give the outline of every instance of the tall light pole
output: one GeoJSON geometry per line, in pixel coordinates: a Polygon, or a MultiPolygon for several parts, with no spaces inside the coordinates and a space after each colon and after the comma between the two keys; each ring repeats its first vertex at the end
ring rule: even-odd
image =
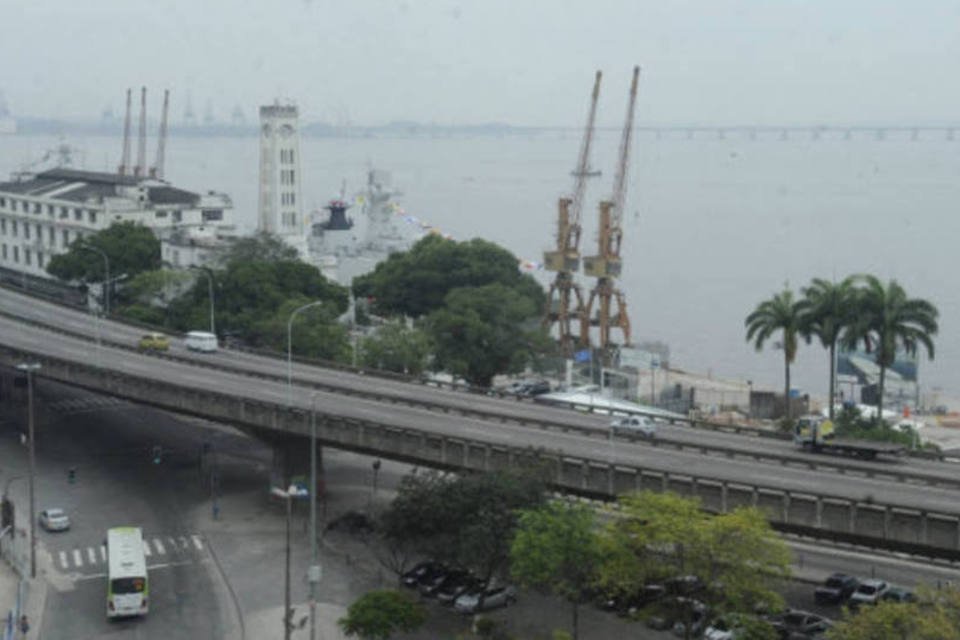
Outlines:
{"type": "Polygon", "coordinates": [[[215,312],[214,297],[213,276],[212,272],[209,268],[192,265],[188,268],[202,272],[207,278],[208,284],[210,311],[210,333],[216,335],[215,326],[215,312]]]}
{"type": "Polygon", "coordinates": [[[29,495],[30,527],[30,556],[31,578],[36,578],[36,536],[35,489],[35,427],[33,389],[33,373],[41,368],[40,363],[22,363],[17,365],[17,369],[26,372],[28,391],[28,428],[29,450],[29,495]]]}
{"type": "Polygon", "coordinates": [[[310,640],[316,640],[316,611],[317,589],[321,576],[321,569],[319,561],[319,553],[317,541],[316,513],[317,499],[317,463],[316,406],[317,392],[312,392],[311,397],[311,427],[310,450],[311,477],[310,494],[310,538],[312,563],[308,570],[308,579],[310,590],[310,640]]]}
{"type": "Polygon", "coordinates": [[[301,497],[308,493],[291,484],[286,491],[278,488],[272,488],[272,494],[286,500],[286,533],[285,556],[285,593],[283,622],[284,626],[284,640],[290,640],[292,629],[291,592],[290,567],[291,563],[291,529],[292,497],[301,497]]]}
{"type": "Polygon", "coordinates": [[[107,255],[103,250],[88,243],[84,242],[85,243],[79,244],[80,248],[86,249],[98,253],[103,257],[105,266],[104,289],[104,310],[105,314],[109,319],[110,309],[109,284],[110,278],[109,259],[107,255]]]}
{"type": "Polygon", "coordinates": [[[297,308],[292,312],[288,320],[287,343],[287,396],[287,404],[292,405],[292,328],[295,317],[301,312],[309,308],[321,305],[324,301],[314,301],[297,308]]]}

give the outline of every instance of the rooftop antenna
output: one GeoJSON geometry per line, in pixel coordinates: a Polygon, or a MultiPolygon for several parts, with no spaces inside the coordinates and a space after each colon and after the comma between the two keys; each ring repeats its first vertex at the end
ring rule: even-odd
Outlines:
{"type": "Polygon", "coordinates": [[[126,105],[123,140],[122,158],[118,170],[119,175],[125,175],[129,167],[130,161],[130,143],[131,97],[131,89],[128,88],[126,98],[126,105]]]}
{"type": "Polygon", "coordinates": [[[139,124],[138,144],[137,155],[137,163],[134,169],[134,174],[137,178],[145,174],[146,162],[146,87],[144,86],[141,91],[141,106],[139,124]]]}
{"type": "Polygon", "coordinates": [[[165,151],[168,123],[169,95],[169,90],[165,90],[163,106],[155,164],[150,173],[151,177],[162,180],[164,176],[164,169],[165,151]]]}

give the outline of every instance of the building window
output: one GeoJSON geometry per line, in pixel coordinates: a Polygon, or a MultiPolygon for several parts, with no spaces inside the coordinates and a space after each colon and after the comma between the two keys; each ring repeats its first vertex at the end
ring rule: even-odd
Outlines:
{"type": "Polygon", "coordinates": [[[50,216],[54,215],[55,209],[54,205],[47,205],[47,212],[50,216]]]}
{"type": "Polygon", "coordinates": [[[74,219],[77,221],[82,221],[83,214],[82,209],[77,208],[75,209],[74,210],[74,219]]]}
{"type": "Polygon", "coordinates": [[[0,198],[0,208],[5,207],[6,205],[6,199],[4,198],[0,198]]]}
{"type": "Polygon", "coordinates": [[[205,209],[202,212],[202,219],[204,222],[217,221],[221,221],[223,218],[223,210],[205,209]]]}
{"type": "Polygon", "coordinates": [[[178,223],[182,221],[182,211],[178,210],[175,210],[171,212],[171,214],[173,222],[177,222],[178,223]]]}
{"type": "Polygon", "coordinates": [[[68,209],[66,206],[62,206],[60,210],[60,216],[58,216],[62,219],[64,219],[68,217],[68,209]]]}
{"type": "Polygon", "coordinates": [[[4,234],[5,235],[7,231],[6,218],[0,218],[0,233],[4,234]]]}
{"type": "Polygon", "coordinates": [[[38,202],[39,203],[34,203],[34,213],[38,214],[42,213],[42,204],[38,202]]]}
{"type": "Polygon", "coordinates": [[[55,246],[55,230],[53,226],[49,226],[48,229],[48,235],[49,243],[51,247],[55,246]]]}
{"type": "Polygon", "coordinates": [[[97,220],[97,212],[91,209],[88,213],[88,217],[90,224],[96,224],[97,220]]]}
{"type": "Polygon", "coordinates": [[[42,268],[44,267],[45,257],[43,252],[39,251],[38,250],[37,257],[37,263],[38,267],[42,268]]]}
{"type": "Polygon", "coordinates": [[[66,249],[69,245],[69,230],[67,229],[63,229],[62,234],[62,246],[66,249]]]}
{"type": "Polygon", "coordinates": [[[167,217],[167,211],[159,210],[155,212],[155,218],[158,219],[162,219],[167,217]]]}
{"type": "Polygon", "coordinates": [[[12,235],[17,238],[18,232],[18,227],[17,222],[14,218],[14,220],[11,220],[11,227],[12,235]]]}
{"type": "Polygon", "coordinates": [[[292,149],[288,151],[289,161],[292,164],[294,161],[294,152],[292,149]]]}
{"type": "Polygon", "coordinates": [[[30,226],[27,222],[23,224],[23,228],[24,238],[26,239],[30,239],[30,226]]]}
{"type": "Polygon", "coordinates": [[[295,174],[294,170],[290,170],[290,183],[291,185],[295,184],[295,174]]]}
{"type": "Polygon", "coordinates": [[[5,260],[9,259],[8,258],[7,245],[3,243],[2,248],[2,258],[5,260]]]}
{"type": "Polygon", "coordinates": [[[32,263],[31,257],[32,259],[31,250],[29,249],[25,249],[24,252],[24,261],[26,265],[30,266],[32,263]]]}
{"type": "Polygon", "coordinates": [[[13,247],[13,252],[14,262],[19,263],[19,247],[15,245],[13,247]]]}

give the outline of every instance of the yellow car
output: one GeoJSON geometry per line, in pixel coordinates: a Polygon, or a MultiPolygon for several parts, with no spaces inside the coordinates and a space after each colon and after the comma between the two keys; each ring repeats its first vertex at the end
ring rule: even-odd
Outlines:
{"type": "Polygon", "coordinates": [[[167,351],[169,348],[169,340],[167,336],[157,333],[150,333],[142,336],[138,344],[138,349],[141,351],[167,351]]]}

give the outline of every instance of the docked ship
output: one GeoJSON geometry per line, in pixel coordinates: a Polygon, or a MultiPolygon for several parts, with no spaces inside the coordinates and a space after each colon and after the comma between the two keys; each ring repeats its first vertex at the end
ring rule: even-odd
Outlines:
{"type": "Polygon", "coordinates": [[[327,204],[323,211],[314,211],[311,216],[311,229],[308,238],[310,261],[318,267],[326,278],[348,287],[354,277],[370,272],[391,254],[407,250],[424,234],[419,225],[411,223],[402,216],[394,198],[400,193],[391,187],[389,173],[382,171],[370,170],[367,175],[367,183],[364,191],[357,195],[353,205],[345,199],[343,192],[327,204]],[[346,214],[355,205],[360,208],[355,220],[346,214]]]}

